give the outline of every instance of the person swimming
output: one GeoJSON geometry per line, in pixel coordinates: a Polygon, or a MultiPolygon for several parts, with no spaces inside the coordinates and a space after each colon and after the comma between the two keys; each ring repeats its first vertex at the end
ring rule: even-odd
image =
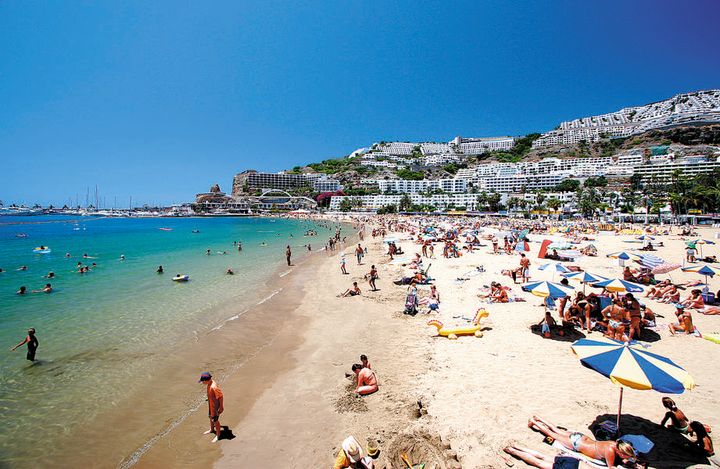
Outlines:
{"type": "Polygon", "coordinates": [[[17,292],[15,293],[18,295],[24,295],[27,293],[27,289],[26,286],[21,286],[17,292]]]}
{"type": "Polygon", "coordinates": [[[164,270],[162,265],[159,265],[156,271],[156,273],[160,274],[164,273],[164,270]]]}
{"type": "Polygon", "coordinates": [[[234,275],[234,273],[233,269],[229,268],[228,268],[226,272],[227,275],[234,275]]]}

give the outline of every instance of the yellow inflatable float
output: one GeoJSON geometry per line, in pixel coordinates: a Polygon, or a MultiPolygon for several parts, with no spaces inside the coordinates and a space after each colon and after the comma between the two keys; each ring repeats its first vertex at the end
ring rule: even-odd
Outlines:
{"type": "Polygon", "coordinates": [[[457,339],[458,336],[463,335],[474,335],[479,338],[483,336],[483,332],[481,330],[482,326],[480,324],[481,319],[490,315],[485,309],[479,309],[473,319],[471,324],[466,326],[460,326],[449,328],[445,328],[442,322],[435,320],[431,320],[426,324],[437,328],[437,332],[439,336],[447,337],[452,340],[457,339]]]}

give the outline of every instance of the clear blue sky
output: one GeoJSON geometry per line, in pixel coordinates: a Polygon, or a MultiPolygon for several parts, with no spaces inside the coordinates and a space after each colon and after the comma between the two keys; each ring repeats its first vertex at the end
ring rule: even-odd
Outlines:
{"type": "Polygon", "coordinates": [[[233,173],[249,168],[273,171],[341,155],[380,140],[448,140],[456,136],[516,135],[552,129],[560,121],[667,98],[679,92],[720,87],[720,1],[618,1],[382,1],[132,1],[87,2],[59,1],[0,1],[0,201],[62,204],[96,184],[110,205],[116,196],[125,206],[131,194],[137,203],[168,203],[188,201],[217,181],[228,190],[233,173]]]}

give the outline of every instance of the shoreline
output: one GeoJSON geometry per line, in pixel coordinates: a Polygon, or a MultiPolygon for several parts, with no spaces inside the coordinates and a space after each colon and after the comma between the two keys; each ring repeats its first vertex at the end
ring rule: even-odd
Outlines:
{"type": "MultiPolygon", "coordinates": [[[[277,377],[293,367],[294,363],[284,363],[278,359],[291,353],[302,341],[307,318],[295,314],[297,304],[306,294],[304,286],[308,272],[328,263],[333,263],[337,253],[330,253],[315,250],[310,253],[306,251],[294,261],[293,268],[282,265],[277,268],[268,286],[272,285],[271,292],[245,311],[252,314],[240,313],[238,318],[230,317],[212,330],[210,334],[222,334],[224,345],[219,347],[231,353],[238,337],[255,336],[273,330],[268,340],[251,355],[243,357],[241,361],[231,360],[233,369],[214,374],[224,392],[226,410],[221,417],[221,424],[234,430],[254,405],[258,397],[276,381],[277,377]]],[[[200,403],[169,431],[165,431],[150,447],[137,449],[142,453],[118,467],[207,466],[221,457],[220,450],[226,440],[222,440],[216,445],[212,445],[209,438],[204,438],[202,433],[207,427],[204,398],[200,403]]],[[[352,233],[348,233],[348,244],[353,238],[352,233]]],[[[204,397],[204,388],[197,391],[204,397]]]]}

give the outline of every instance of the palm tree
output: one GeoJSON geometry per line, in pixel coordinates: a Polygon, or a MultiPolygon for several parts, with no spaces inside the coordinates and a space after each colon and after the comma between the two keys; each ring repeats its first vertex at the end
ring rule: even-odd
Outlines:
{"type": "Polygon", "coordinates": [[[546,203],[547,207],[554,211],[552,212],[557,212],[560,207],[562,206],[562,202],[558,199],[553,197],[553,198],[548,199],[546,203]]]}

